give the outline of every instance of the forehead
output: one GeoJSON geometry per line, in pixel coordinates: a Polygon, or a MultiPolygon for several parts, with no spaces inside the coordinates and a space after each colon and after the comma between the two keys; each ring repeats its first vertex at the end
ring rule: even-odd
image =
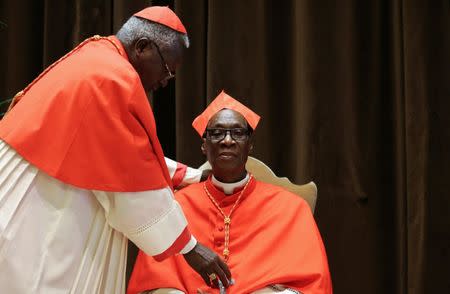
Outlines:
{"type": "Polygon", "coordinates": [[[246,128],[247,126],[247,122],[245,118],[238,112],[230,109],[222,109],[222,110],[218,112],[213,116],[211,118],[208,123],[208,127],[229,127],[227,128],[235,127],[239,127],[246,128]]]}

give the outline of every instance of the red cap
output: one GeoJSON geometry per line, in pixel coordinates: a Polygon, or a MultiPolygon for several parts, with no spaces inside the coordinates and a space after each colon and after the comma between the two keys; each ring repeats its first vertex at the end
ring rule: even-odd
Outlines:
{"type": "Polygon", "coordinates": [[[204,111],[203,113],[196,117],[192,124],[192,125],[201,137],[202,136],[206,128],[209,121],[215,114],[223,109],[231,109],[240,113],[247,121],[254,131],[257,126],[260,119],[260,116],[255,113],[244,105],[227,94],[223,90],[209,105],[204,111]]]}
{"type": "Polygon", "coordinates": [[[157,6],[152,6],[144,9],[134,14],[134,16],[140,17],[149,20],[166,26],[174,30],[182,33],[187,34],[187,32],[184,26],[181,21],[178,17],[169,7],[157,6]]]}

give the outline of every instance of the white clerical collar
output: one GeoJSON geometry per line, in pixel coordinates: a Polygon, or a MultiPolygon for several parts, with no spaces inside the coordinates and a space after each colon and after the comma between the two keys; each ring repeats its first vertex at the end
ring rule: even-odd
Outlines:
{"type": "Polygon", "coordinates": [[[240,181],[232,183],[225,183],[218,181],[212,174],[211,180],[213,184],[217,187],[221,188],[227,196],[228,195],[233,194],[233,192],[234,190],[242,187],[246,184],[249,179],[249,174],[247,173],[245,178],[240,181]]]}

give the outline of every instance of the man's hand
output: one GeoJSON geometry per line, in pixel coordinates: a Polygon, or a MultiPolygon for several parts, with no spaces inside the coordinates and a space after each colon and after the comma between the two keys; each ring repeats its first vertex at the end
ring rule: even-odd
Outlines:
{"type": "Polygon", "coordinates": [[[227,265],[221,260],[219,256],[208,248],[197,242],[197,245],[189,252],[183,255],[187,262],[203,279],[208,286],[217,288],[217,281],[210,281],[210,275],[214,274],[220,279],[226,289],[230,286],[231,274],[227,265]]]}

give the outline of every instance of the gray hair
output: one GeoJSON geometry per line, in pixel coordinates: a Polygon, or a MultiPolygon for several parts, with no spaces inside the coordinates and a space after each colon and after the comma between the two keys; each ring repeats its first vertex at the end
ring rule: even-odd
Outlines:
{"type": "Polygon", "coordinates": [[[176,31],[168,27],[136,16],[133,16],[127,20],[117,33],[116,36],[125,46],[130,46],[137,40],[143,37],[145,37],[157,43],[158,46],[165,47],[174,47],[181,43],[183,47],[188,48],[190,44],[187,34],[176,31]]]}

